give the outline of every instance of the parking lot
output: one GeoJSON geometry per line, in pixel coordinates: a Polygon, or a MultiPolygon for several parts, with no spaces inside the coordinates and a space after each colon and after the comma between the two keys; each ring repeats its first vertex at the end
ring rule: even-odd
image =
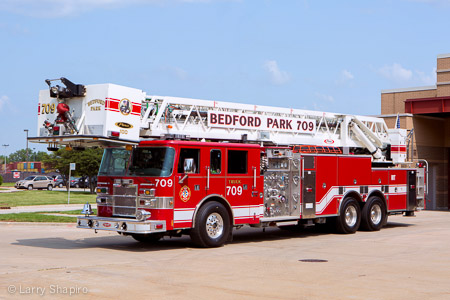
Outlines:
{"type": "Polygon", "coordinates": [[[450,299],[450,287],[448,281],[450,274],[450,213],[424,211],[411,218],[396,216],[390,217],[387,227],[379,232],[358,232],[352,235],[340,235],[309,229],[296,233],[272,228],[266,230],[245,228],[235,231],[234,241],[216,249],[193,248],[188,237],[170,239],[166,238],[153,246],[140,244],[129,237],[122,237],[114,233],[75,229],[75,225],[27,224],[0,224],[0,298],[48,298],[75,297],[106,299],[119,297],[161,299],[398,299],[450,299]]]}

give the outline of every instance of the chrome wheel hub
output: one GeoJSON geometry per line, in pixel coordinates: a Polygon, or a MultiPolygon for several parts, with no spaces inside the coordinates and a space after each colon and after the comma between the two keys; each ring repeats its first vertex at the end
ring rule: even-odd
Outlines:
{"type": "Polygon", "coordinates": [[[207,233],[210,238],[216,238],[220,237],[223,233],[224,228],[224,224],[223,219],[220,214],[216,213],[211,213],[208,217],[206,221],[206,227],[207,233]]]}
{"type": "Polygon", "coordinates": [[[347,207],[345,211],[345,220],[346,224],[350,227],[352,227],[356,224],[357,220],[357,212],[356,208],[352,205],[351,205],[347,207]]]}
{"type": "Polygon", "coordinates": [[[370,213],[371,222],[376,225],[378,225],[381,221],[382,217],[382,213],[381,208],[378,204],[374,204],[371,208],[370,213]]]}

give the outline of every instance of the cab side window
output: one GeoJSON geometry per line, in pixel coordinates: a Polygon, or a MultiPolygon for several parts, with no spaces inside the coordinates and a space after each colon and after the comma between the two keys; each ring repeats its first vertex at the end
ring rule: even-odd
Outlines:
{"type": "Polygon", "coordinates": [[[190,173],[200,173],[200,164],[199,166],[200,158],[200,149],[183,148],[180,150],[180,154],[178,166],[178,173],[185,173],[185,168],[187,168],[189,174],[190,173]]]}
{"type": "Polygon", "coordinates": [[[228,153],[228,166],[227,166],[229,175],[230,174],[248,174],[247,170],[248,166],[247,164],[248,160],[248,151],[234,150],[229,150],[228,153]]]}
{"type": "Polygon", "coordinates": [[[211,174],[220,174],[221,172],[221,158],[222,158],[221,154],[221,150],[211,150],[210,157],[210,166],[211,174]]]}

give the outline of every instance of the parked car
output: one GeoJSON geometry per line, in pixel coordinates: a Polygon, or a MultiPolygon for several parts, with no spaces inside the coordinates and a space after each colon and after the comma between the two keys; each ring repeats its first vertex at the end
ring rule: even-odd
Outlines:
{"type": "Polygon", "coordinates": [[[56,187],[63,188],[61,187],[65,186],[63,178],[61,175],[55,175],[57,176],[53,176],[54,186],[56,187]]]}
{"type": "Polygon", "coordinates": [[[79,188],[85,188],[89,186],[89,182],[87,177],[71,177],[70,182],[70,187],[79,188]]]}
{"type": "Polygon", "coordinates": [[[30,190],[35,189],[47,189],[51,191],[53,189],[54,185],[53,179],[49,177],[41,175],[31,175],[33,176],[29,176],[22,180],[16,182],[15,187],[18,189],[26,189],[30,190]]]}

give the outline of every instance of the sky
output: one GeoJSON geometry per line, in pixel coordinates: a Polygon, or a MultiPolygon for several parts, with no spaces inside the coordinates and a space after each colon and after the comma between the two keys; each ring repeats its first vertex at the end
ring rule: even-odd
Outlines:
{"type": "MultiPolygon", "coordinates": [[[[149,95],[175,96],[363,115],[379,115],[381,110],[381,90],[387,89],[434,85],[436,80],[436,59],[438,54],[450,53],[450,0],[379,0],[375,1],[267,0],[0,0],[0,145],[6,144],[10,147],[0,147],[0,156],[26,147],[26,128],[31,136],[37,136],[38,91],[48,88],[43,80],[64,77],[78,84],[114,83],[144,90],[149,95]]],[[[29,143],[29,147],[44,151],[47,146],[29,143]]]]}

